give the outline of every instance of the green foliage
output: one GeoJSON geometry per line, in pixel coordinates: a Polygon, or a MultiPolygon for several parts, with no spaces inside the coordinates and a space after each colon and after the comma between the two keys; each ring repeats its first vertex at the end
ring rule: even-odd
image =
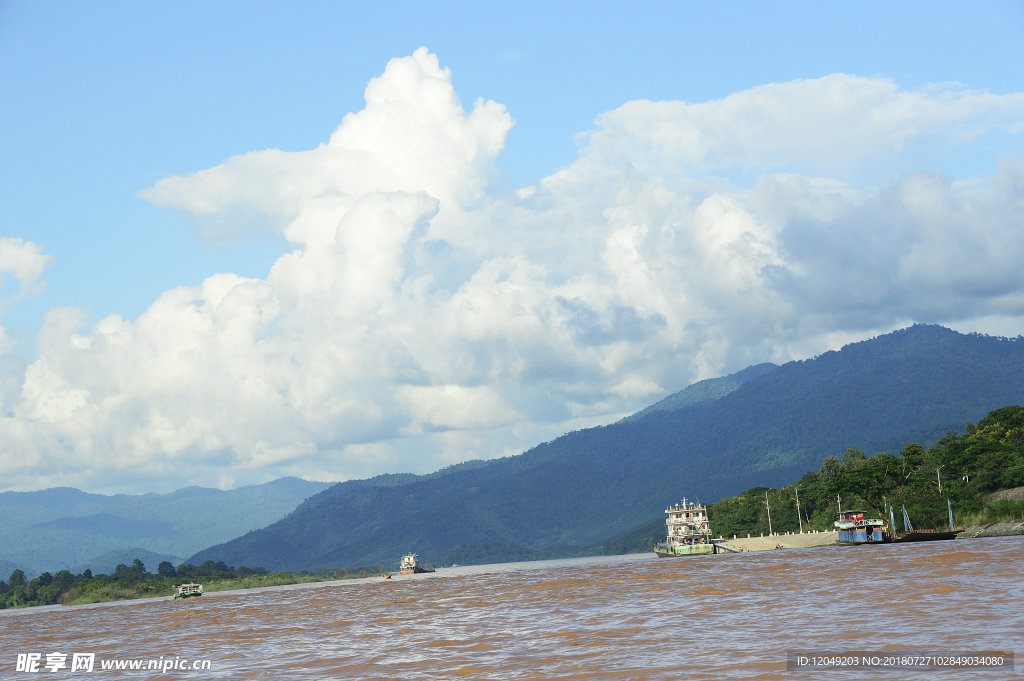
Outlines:
{"type": "Polygon", "coordinates": [[[983,512],[983,516],[986,521],[1010,520],[1024,517],[1024,501],[1016,501],[1003,499],[996,502],[984,508],[983,512]]]}
{"type": "MultiPolygon", "coordinates": [[[[29,606],[60,604],[67,605],[172,595],[174,585],[189,580],[202,580],[205,592],[319,581],[332,578],[355,577],[344,570],[295,575],[290,572],[270,573],[262,567],[250,568],[243,566],[236,569],[219,562],[207,561],[198,566],[188,565],[179,566],[176,577],[167,575],[166,565],[156,574],[148,573],[141,560],[135,559],[130,566],[120,563],[111,574],[94,575],[88,570],[76,575],[65,569],[54,574],[46,572],[26,581],[23,570],[15,570],[7,583],[0,581],[0,609],[29,606]]],[[[358,576],[378,575],[384,573],[384,568],[367,566],[359,569],[358,576]]]]}
{"type": "MultiPolygon", "coordinates": [[[[767,509],[765,493],[769,489],[759,487],[751,489],[740,495],[723,499],[709,507],[712,531],[717,535],[728,536],[736,535],[744,536],[748,533],[759,534],[768,532],[767,509]]],[[[779,490],[770,490],[768,503],[779,501],[779,490]]]]}
{"type": "Polygon", "coordinates": [[[9,578],[9,585],[13,587],[21,587],[27,584],[26,576],[23,570],[17,569],[12,572],[9,578]]]}
{"type": "MultiPolygon", "coordinates": [[[[776,490],[768,489],[774,531],[795,531],[800,526],[790,508],[798,487],[805,520],[804,529],[831,530],[838,513],[840,498],[844,509],[856,508],[865,510],[875,517],[889,521],[892,506],[897,531],[902,530],[902,507],[906,508],[913,525],[918,528],[940,528],[948,526],[947,499],[952,503],[955,518],[979,515],[984,521],[1024,517],[1024,502],[1004,500],[985,506],[983,499],[985,493],[1024,485],[1024,437],[1020,437],[1024,420],[1024,407],[1012,406],[993,411],[976,424],[968,424],[963,435],[949,433],[928,450],[917,444],[907,444],[899,456],[883,453],[868,457],[850,447],[844,456],[842,465],[835,457],[827,457],[818,471],[806,474],[796,484],[776,490]]],[[[709,508],[713,532],[727,536],[767,532],[764,487],[758,487],[737,496],[724,498],[709,508]]]]}

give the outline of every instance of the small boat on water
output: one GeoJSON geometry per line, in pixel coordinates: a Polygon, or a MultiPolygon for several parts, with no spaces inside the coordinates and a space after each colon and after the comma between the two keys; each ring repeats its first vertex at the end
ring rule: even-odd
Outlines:
{"type": "Polygon", "coordinates": [[[434,572],[434,569],[424,567],[419,561],[417,553],[408,553],[403,556],[400,563],[400,575],[413,574],[434,572]]]}
{"type": "Polygon", "coordinates": [[[666,520],[667,534],[666,541],[655,543],[654,552],[660,557],[674,557],[688,555],[700,555],[716,553],[716,546],[712,543],[706,506],[688,501],[684,498],[680,503],[666,509],[666,520]]]}
{"type": "Polygon", "coordinates": [[[203,588],[201,584],[191,583],[189,583],[174,585],[174,594],[171,599],[173,600],[195,597],[203,596],[203,588]]]}
{"type": "Polygon", "coordinates": [[[840,512],[838,520],[833,523],[837,530],[837,544],[855,545],[870,543],[883,543],[885,539],[885,525],[883,520],[866,518],[864,511],[852,509],[840,512]]]}

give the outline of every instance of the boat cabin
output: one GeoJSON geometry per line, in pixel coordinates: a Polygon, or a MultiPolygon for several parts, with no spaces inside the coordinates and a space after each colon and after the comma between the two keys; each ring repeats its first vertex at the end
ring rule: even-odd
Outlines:
{"type": "Polygon", "coordinates": [[[864,511],[855,509],[840,511],[839,518],[834,524],[837,530],[837,543],[844,544],[879,543],[884,542],[884,520],[867,518],[864,511]]]}
{"type": "Polygon", "coordinates": [[[179,599],[193,597],[202,596],[203,592],[203,588],[201,584],[194,583],[190,583],[174,585],[174,592],[173,599],[179,599]]]}

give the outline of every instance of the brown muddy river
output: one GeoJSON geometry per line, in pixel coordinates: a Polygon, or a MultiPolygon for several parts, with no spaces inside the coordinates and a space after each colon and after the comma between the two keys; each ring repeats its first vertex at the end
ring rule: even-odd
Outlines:
{"type": "Polygon", "coordinates": [[[155,599],[88,606],[39,608],[0,612],[0,679],[532,679],[943,679],[1024,678],[1024,538],[994,538],[896,545],[799,549],[734,555],[657,559],[654,554],[450,568],[427,574],[218,593],[184,601],[155,599]],[[920,657],[990,652],[1018,654],[1017,667],[978,670],[952,666],[908,669],[889,666],[899,654],[903,663],[920,664],[920,657]],[[829,664],[852,652],[863,656],[852,669],[786,667],[800,655],[829,664]],[[103,670],[102,665],[151,661],[167,671],[103,670]],[[34,653],[38,671],[17,671],[27,665],[34,653]],[[93,669],[72,669],[73,661],[86,665],[91,654],[93,669]],[[180,668],[196,663],[208,669],[180,668]]]}

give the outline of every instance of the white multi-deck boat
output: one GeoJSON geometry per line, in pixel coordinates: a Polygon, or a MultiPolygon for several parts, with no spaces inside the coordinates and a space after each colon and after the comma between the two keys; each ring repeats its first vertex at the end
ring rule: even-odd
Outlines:
{"type": "Polygon", "coordinates": [[[712,543],[706,506],[691,502],[684,498],[681,503],[666,509],[667,539],[654,545],[654,551],[660,557],[673,557],[677,556],[711,554],[716,552],[716,546],[712,543]]]}
{"type": "Polygon", "coordinates": [[[400,563],[400,575],[434,572],[433,569],[424,567],[419,561],[418,555],[414,553],[410,553],[403,556],[400,563]]]}

